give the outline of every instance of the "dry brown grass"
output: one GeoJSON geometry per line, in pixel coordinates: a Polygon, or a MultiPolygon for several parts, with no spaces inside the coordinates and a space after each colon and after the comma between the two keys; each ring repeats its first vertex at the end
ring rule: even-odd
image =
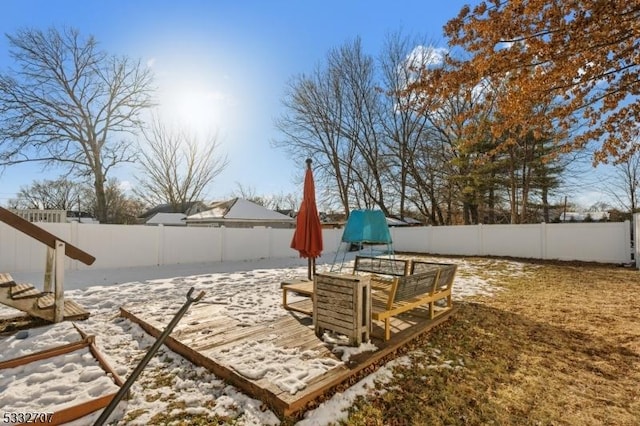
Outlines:
{"type": "Polygon", "coordinates": [[[352,409],[347,425],[430,424],[565,425],[640,425],[640,271],[620,267],[570,263],[526,263],[523,274],[500,274],[496,284],[505,289],[496,296],[458,303],[460,309],[450,321],[413,343],[409,365],[396,367],[393,382],[379,386],[387,390],[360,398],[352,409]],[[457,368],[442,367],[442,360],[450,360],[452,366],[463,365],[457,368]]]}

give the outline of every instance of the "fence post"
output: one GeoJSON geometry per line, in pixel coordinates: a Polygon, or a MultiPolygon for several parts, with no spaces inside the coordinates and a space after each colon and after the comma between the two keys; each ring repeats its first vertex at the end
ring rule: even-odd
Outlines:
{"type": "Polygon", "coordinates": [[[54,267],[54,283],[55,281],[54,290],[54,322],[57,323],[63,321],[64,317],[64,306],[65,302],[64,293],[64,279],[65,257],[65,243],[61,241],[55,240],[54,259],[55,266],[54,267]]]}
{"type": "Polygon", "coordinates": [[[226,228],[223,224],[220,227],[220,248],[221,246],[220,255],[220,261],[223,262],[227,259],[227,256],[225,256],[225,240],[226,228]]]}
{"type": "Polygon", "coordinates": [[[484,228],[482,223],[480,223],[475,226],[477,226],[478,234],[478,245],[479,255],[484,256],[486,253],[484,242],[484,228]]]}
{"type": "MultiPolygon", "coordinates": [[[[75,246],[79,247],[79,234],[80,230],[79,225],[81,218],[79,215],[77,222],[72,220],[69,224],[70,228],[70,243],[75,246]]],[[[71,258],[67,260],[70,262],[70,270],[79,270],[79,261],[71,258]]]]}
{"type": "Polygon", "coordinates": [[[54,265],[55,259],[55,249],[47,246],[46,249],[46,260],[45,267],[44,282],[43,291],[49,293],[47,292],[51,292],[52,286],[53,281],[54,283],[54,277],[55,269],[54,271],[55,263],[54,265]]]}
{"type": "Polygon", "coordinates": [[[160,266],[164,265],[164,225],[160,223],[160,224],[157,225],[158,229],[157,236],[157,265],[160,266]]]}
{"type": "Polygon", "coordinates": [[[634,225],[633,237],[634,247],[634,258],[637,269],[640,269],[640,213],[636,213],[633,215],[634,225]]]}
{"type": "Polygon", "coordinates": [[[545,222],[541,222],[540,225],[540,256],[542,260],[547,259],[547,225],[545,222]]]}

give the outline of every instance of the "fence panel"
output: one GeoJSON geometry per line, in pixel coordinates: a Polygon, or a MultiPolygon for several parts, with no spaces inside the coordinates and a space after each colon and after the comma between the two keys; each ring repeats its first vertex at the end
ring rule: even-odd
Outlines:
{"type": "Polygon", "coordinates": [[[482,248],[478,226],[444,226],[442,227],[432,227],[431,231],[430,252],[439,254],[462,255],[478,255],[482,254],[482,248]]]}
{"type": "Polygon", "coordinates": [[[629,263],[631,258],[629,235],[629,221],[621,223],[587,223],[547,224],[546,259],[593,261],[607,263],[629,263]]]}
{"type": "MultiPolygon", "coordinates": [[[[43,228],[96,257],[95,265],[87,266],[75,260],[66,259],[66,268],[73,269],[127,267],[291,257],[297,256],[297,252],[290,248],[293,229],[251,228],[191,228],[187,227],[106,225],[67,223],[37,223],[43,228]]],[[[592,223],[426,227],[392,228],[392,236],[395,250],[447,255],[487,255],[566,260],[579,260],[612,263],[629,263],[631,259],[631,223],[592,223]]],[[[0,272],[44,271],[46,249],[43,244],[0,222],[0,272]]],[[[334,253],[340,245],[343,229],[323,229],[324,253],[334,253]]],[[[635,235],[640,231],[640,215],[635,215],[635,235]]]]}
{"type": "Polygon", "coordinates": [[[184,227],[158,226],[157,228],[160,240],[160,256],[158,264],[163,265],[190,263],[214,262],[222,260],[222,229],[214,227],[184,227]]]}
{"type": "Polygon", "coordinates": [[[482,248],[479,254],[499,256],[508,256],[526,258],[543,258],[544,250],[544,236],[545,224],[534,224],[512,225],[478,225],[482,248]]]}

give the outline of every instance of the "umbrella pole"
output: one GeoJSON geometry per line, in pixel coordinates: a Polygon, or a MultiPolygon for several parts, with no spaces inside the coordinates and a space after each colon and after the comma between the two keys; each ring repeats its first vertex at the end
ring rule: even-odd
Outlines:
{"type": "Polygon", "coordinates": [[[312,278],[312,259],[310,256],[308,259],[308,280],[311,280],[312,278]]]}

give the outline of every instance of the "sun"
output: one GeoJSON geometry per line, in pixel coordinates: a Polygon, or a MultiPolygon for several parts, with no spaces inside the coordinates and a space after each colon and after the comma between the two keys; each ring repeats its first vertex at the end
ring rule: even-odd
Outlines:
{"type": "Polygon", "coordinates": [[[167,124],[181,128],[198,135],[202,136],[213,133],[222,125],[221,120],[224,113],[223,106],[225,102],[224,94],[203,86],[198,87],[189,85],[177,85],[163,92],[160,107],[163,119],[167,124]]]}

